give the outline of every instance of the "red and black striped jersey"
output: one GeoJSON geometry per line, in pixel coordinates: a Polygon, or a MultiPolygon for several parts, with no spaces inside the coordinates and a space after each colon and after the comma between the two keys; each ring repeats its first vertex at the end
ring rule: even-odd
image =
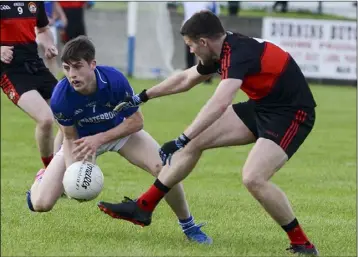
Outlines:
{"type": "Polygon", "coordinates": [[[219,61],[210,65],[204,65],[200,62],[197,67],[198,72],[203,75],[217,72],[221,75],[221,79],[229,79],[227,78],[239,79],[243,81],[241,88],[249,98],[261,103],[281,103],[281,105],[298,105],[312,107],[316,105],[306,80],[301,70],[290,54],[271,42],[260,39],[248,37],[240,34],[228,32],[223,44],[219,61]]]}
{"type": "Polygon", "coordinates": [[[86,1],[59,1],[60,6],[64,9],[79,9],[84,8],[85,4],[86,6],[86,1]]]}
{"type": "Polygon", "coordinates": [[[13,50],[14,54],[13,59],[10,65],[22,62],[27,59],[33,59],[39,56],[38,55],[36,40],[35,27],[41,28],[48,25],[48,20],[44,6],[44,2],[32,1],[33,2],[18,1],[14,2],[8,1],[0,1],[0,28],[1,32],[0,41],[0,46],[14,46],[13,50]]]}

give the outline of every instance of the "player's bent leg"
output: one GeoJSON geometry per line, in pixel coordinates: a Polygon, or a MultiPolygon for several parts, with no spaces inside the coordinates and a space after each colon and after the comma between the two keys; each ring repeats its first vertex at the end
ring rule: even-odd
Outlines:
{"type": "MultiPolygon", "coordinates": [[[[166,165],[161,171],[155,183],[134,203],[133,202],[116,204],[115,207],[118,212],[124,214],[125,216],[120,218],[128,220],[134,223],[138,221],[141,217],[139,215],[133,214],[133,210],[140,210],[140,212],[146,212],[151,215],[155,207],[167,192],[177,184],[190,173],[199,159],[203,150],[216,147],[233,145],[246,144],[253,142],[257,139],[253,134],[238,116],[233,109],[233,107],[229,107],[221,117],[210,127],[196,138],[192,140],[189,144],[180,151],[175,154],[170,166],[166,165]]],[[[244,107],[251,107],[245,104],[244,107]]]]}
{"type": "Polygon", "coordinates": [[[58,130],[55,137],[54,142],[54,155],[59,151],[63,143],[63,139],[64,137],[62,132],[59,128],[58,130]]]}
{"type": "MultiPolygon", "coordinates": [[[[157,177],[160,172],[162,167],[160,158],[158,152],[160,145],[152,138],[150,134],[143,130],[138,132],[131,135],[129,139],[124,146],[120,149],[119,153],[131,163],[157,177]]],[[[184,191],[182,185],[180,184],[173,188],[168,194],[166,198],[169,205],[176,214],[179,219],[185,219],[190,217],[189,208],[185,199],[184,191]]]]}
{"type": "Polygon", "coordinates": [[[268,139],[263,138],[259,138],[250,152],[243,168],[242,174],[243,182],[252,195],[258,200],[277,223],[281,225],[287,224],[294,219],[294,215],[286,197],[282,191],[268,181],[278,169],[282,167],[288,158],[287,154],[274,142],[268,139]]]}
{"type": "Polygon", "coordinates": [[[66,169],[65,164],[64,157],[61,150],[54,157],[49,165],[46,170],[41,177],[37,178],[31,188],[28,194],[28,198],[29,208],[31,203],[33,211],[40,212],[47,212],[51,210],[64,191],[62,183],[63,177],[66,169]]]}
{"type": "MultiPolygon", "coordinates": [[[[63,141],[64,137],[62,132],[59,127],[58,127],[54,141],[54,146],[53,153],[54,155],[60,150],[63,143],[63,141]]],[[[50,100],[47,100],[47,103],[50,107],[50,100]]]]}
{"type": "Polygon", "coordinates": [[[195,138],[186,146],[180,151],[174,154],[170,166],[166,165],[158,177],[161,182],[166,186],[171,187],[180,181],[182,181],[194,168],[204,150],[214,148],[227,146],[244,145],[255,142],[256,138],[254,135],[234,111],[232,106],[229,106],[223,115],[207,129],[195,138]]]}
{"type": "Polygon", "coordinates": [[[297,220],[294,215],[292,208],[287,197],[284,192],[275,185],[269,181],[276,171],[280,169],[285,164],[288,159],[288,156],[282,148],[274,142],[268,139],[263,138],[259,138],[249,154],[242,171],[243,183],[254,197],[264,208],[268,213],[287,233],[291,241],[291,247],[288,249],[296,253],[311,254],[317,255],[318,253],[314,246],[310,242],[299,225],[297,220]]]}
{"type": "Polygon", "coordinates": [[[53,124],[54,121],[53,114],[48,104],[36,90],[32,90],[22,94],[17,104],[24,111],[31,117],[35,120],[37,124],[36,126],[35,135],[40,153],[43,159],[45,166],[51,161],[53,154],[54,149],[53,124]]]}
{"type": "MultiPolygon", "coordinates": [[[[131,163],[142,169],[147,171],[154,176],[157,177],[162,167],[158,151],[160,147],[158,143],[152,138],[150,134],[143,130],[139,131],[139,132],[132,134],[126,143],[118,152],[131,163]]],[[[210,244],[213,240],[200,230],[202,225],[196,225],[193,218],[190,214],[182,184],[180,183],[171,189],[171,190],[165,197],[166,201],[178,218],[183,231],[190,240],[202,243],[210,244]]]]}
{"type": "Polygon", "coordinates": [[[256,141],[256,137],[243,121],[235,112],[231,104],[226,110],[222,116],[207,129],[189,143],[188,145],[203,150],[221,147],[230,146],[245,145],[250,144],[256,141]]]}

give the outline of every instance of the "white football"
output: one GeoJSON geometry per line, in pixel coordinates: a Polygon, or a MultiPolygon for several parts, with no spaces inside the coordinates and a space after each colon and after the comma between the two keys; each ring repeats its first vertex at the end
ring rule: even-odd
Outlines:
{"type": "Polygon", "coordinates": [[[103,188],[104,182],[104,176],[99,166],[88,162],[79,161],[74,163],[68,167],[64,175],[63,182],[64,189],[67,196],[71,198],[75,199],[79,201],[87,201],[95,199],[101,192],[103,188]]]}

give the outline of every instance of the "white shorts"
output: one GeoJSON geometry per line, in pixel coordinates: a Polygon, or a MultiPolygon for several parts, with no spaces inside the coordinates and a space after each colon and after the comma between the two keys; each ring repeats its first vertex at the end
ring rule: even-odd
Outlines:
{"type": "MultiPolygon", "coordinates": [[[[126,143],[130,137],[130,134],[129,136],[112,141],[106,144],[102,145],[97,149],[96,156],[97,157],[106,152],[118,152],[126,143]]],[[[60,150],[55,154],[61,156],[63,156],[64,155],[63,150],[63,146],[61,146],[60,150]]]]}
{"type": "MultiPolygon", "coordinates": [[[[58,39],[57,32],[57,28],[53,25],[54,26],[49,26],[49,28],[53,36],[55,46],[56,44],[57,46],[58,41],[57,43],[58,39]]],[[[36,39],[37,44],[39,44],[38,40],[36,39]]]]}

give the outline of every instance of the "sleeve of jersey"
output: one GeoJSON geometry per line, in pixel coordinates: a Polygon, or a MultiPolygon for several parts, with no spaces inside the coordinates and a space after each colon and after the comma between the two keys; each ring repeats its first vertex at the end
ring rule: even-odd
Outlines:
{"type": "Polygon", "coordinates": [[[212,74],[217,72],[218,67],[214,64],[207,66],[203,65],[200,61],[199,64],[197,66],[197,70],[199,74],[203,75],[207,75],[212,74]]]}
{"type": "Polygon", "coordinates": [[[42,28],[48,25],[49,23],[48,18],[45,11],[44,2],[37,2],[38,4],[37,22],[36,26],[39,28],[42,28]]]}
{"type": "Polygon", "coordinates": [[[256,64],[259,60],[255,60],[257,59],[251,51],[250,49],[244,50],[246,49],[239,49],[241,50],[234,51],[230,54],[229,55],[227,59],[224,58],[223,62],[224,62],[223,66],[225,67],[225,61],[227,66],[227,67],[223,69],[222,70],[222,79],[226,79],[230,78],[243,80],[246,75],[254,68],[256,64]]]}
{"type": "Polygon", "coordinates": [[[73,116],[74,115],[69,113],[68,109],[64,108],[64,106],[68,106],[68,104],[63,102],[58,101],[58,99],[56,99],[56,95],[54,94],[51,99],[51,109],[57,122],[63,126],[70,126],[74,125],[73,116]]]}

